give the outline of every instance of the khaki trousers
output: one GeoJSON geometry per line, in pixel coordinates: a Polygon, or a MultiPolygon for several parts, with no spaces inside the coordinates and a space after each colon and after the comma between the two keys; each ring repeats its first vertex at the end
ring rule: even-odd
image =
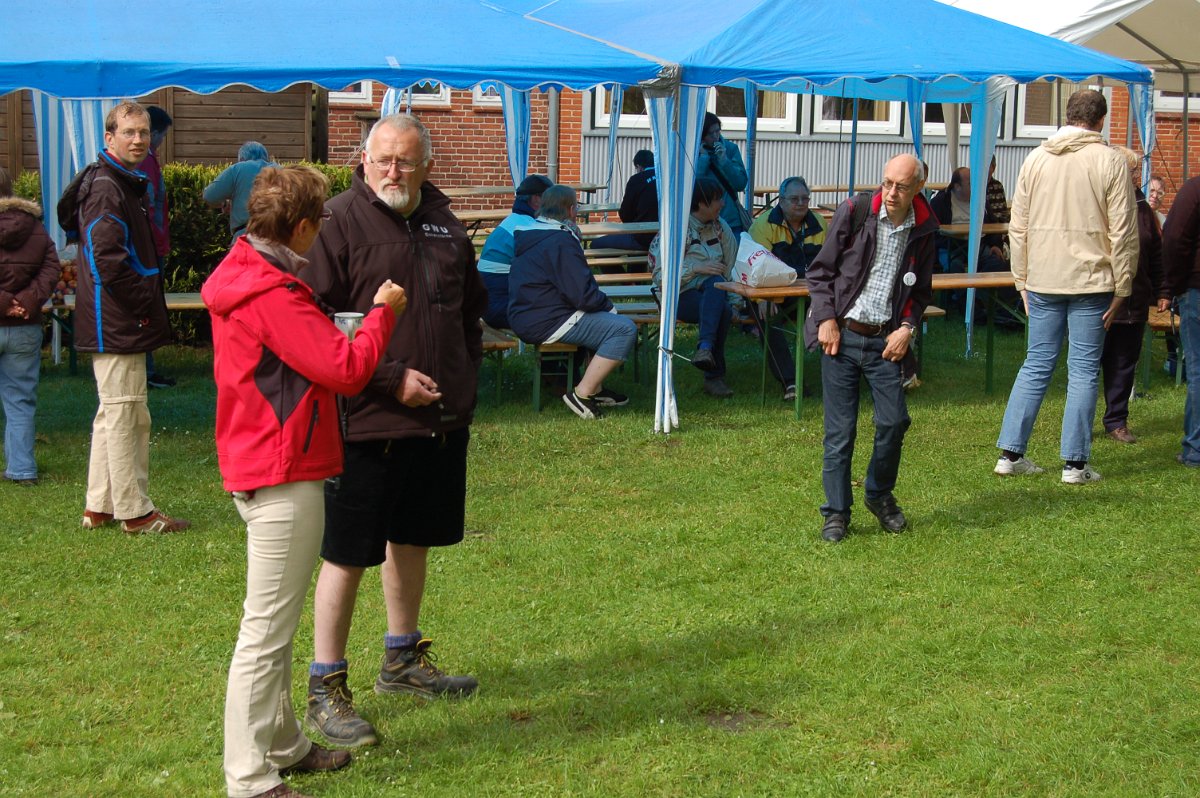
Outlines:
{"type": "Polygon", "coordinates": [[[131,520],[155,509],[148,495],[150,417],[147,401],[145,354],[96,354],[91,355],[99,398],[99,405],[93,425],[86,500],[86,509],[96,512],[109,513],[119,520],[131,520]]]}
{"type": "Polygon", "coordinates": [[[225,736],[224,767],[228,794],[232,798],[247,798],[272,789],[282,782],[278,772],[306,756],[312,744],[304,735],[294,712],[291,697],[293,641],[317,559],[324,528],[324,481],[295,482],[257,490],[252,498],[234,498],[235,506],[247,526],[247,591],[239,634],[229,672],[224,721],[225,736]]]}

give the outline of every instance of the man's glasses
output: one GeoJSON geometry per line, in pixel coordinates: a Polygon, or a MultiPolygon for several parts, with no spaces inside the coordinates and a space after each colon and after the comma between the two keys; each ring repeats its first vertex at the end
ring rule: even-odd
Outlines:
{"type": "Polygon", "coordinates": [[[808,204],[810,200],[810,195],[802,195],[800,196],[784,197],[783,200],[789,204],[794,205],[801,205],[808,204]]]}
{"type": "Polygon", "coordinates": [[[914,187],[911,185],[894,182],[890,180],[884,180],[881,185],[882,190],[885,192],[895,191],[904,194],[906,194],[912,191],[914,187]]]}
{"type": "Polygon", "coordinates": [[[424,161],[416,163],[412,163],[394,160],[384,161],[377,160],[368,154],[367,161],[381,174],[386,174],[394,169],[401,174],[411,174],[424,165],[424,161]]]}

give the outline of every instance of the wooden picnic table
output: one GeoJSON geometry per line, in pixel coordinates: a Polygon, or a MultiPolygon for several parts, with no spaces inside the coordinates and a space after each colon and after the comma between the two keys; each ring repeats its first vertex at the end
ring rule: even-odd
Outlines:
{"type": "MultiPolygon", "coordinates": [[[[992,393],[994,378],[994,349],[995,289],[1015,287],[1012,272],[985,272],[972,274],[962,273],[935,273],[932,277],[932,291],[968,289],[972,288],[988,290],[988,315],[986,343],[985,393],[992,393]]],[[[789,286],[755,288],[736,282],[721,282],[716,284],[717,288],[743,297],[751,301],[767,301],[777,305],[794,298],[802,300],[797,315],[798,322],[795,326],[797,391],[795,413],[799,419],[802,394],[803,374],[803,330],[804,306],[809,295],[809,288],[805,280],[799,279],[789,286]]]]}
{"type": "Polygon", "coordinates": [[[652,274],[648,272],[640,272],[638,273],[620,273],[598,274],[593,276],[599,286],[635,285],[652,283],[652,274]]]}
{"type": "Polygon", "coordinates": [[[642,222],[632,223],[610,222],[587,222],[578,225],[581,233],[585,238],[593,238],[605,235],[627,233],[631,234],[646,233],[657,233],[659,229],[659,222],[642,222]]]}
{"type": "MultiPolygon", "coordinates": [[[[966,240],[969,235],[969,224],[944,224],[939,227],[938,232],[942,235],[959,240],[966,240]]],[[[981,231],[981,235],[1007,234],[1009,229],[1008,223],[986,223],[982,225],[981,231]]]]}
{"type": "Polygon", "coordinates": [[[471,225],[477,225],[481,222],[487,221],[500,222],[513,212],[508,208],[502,209],[465,210],[453,212],[455,216],[464,226],[471,225]]]}
{"type": "MultiPolygon", "coordinates": [[[[76,295],[70,294],[64,297],[62,303],[55,304],[48,302],[43,306],[43,312],[47,314],[55,324],[52,335],[53,358],[56,364],[61,362],[61,329],[72,330],[71,324],[66,320],[66,315],[74,312],[76,303],[76,295]]],[[[199,292],[174,292],[165,294],[167,311],[186,311],[207,310],[199,292]]],[[[69,351],[69,370],[72,375],[77,373],[77,354],[72,341],[69,351]]]]}
{"type": "MultiPolygon", "coordinates": [[[[442,193],[451,198],[500,196],[505,195],[514,195],[515,189],[512,185],[495,185],[491,186],[468,186],[441,188],[442,193]]],[[[589,193],[604,190],[607,186],[596,184],[576,183],[578,184],[568,184],[578,192],[583,193],[589,193]]]]}

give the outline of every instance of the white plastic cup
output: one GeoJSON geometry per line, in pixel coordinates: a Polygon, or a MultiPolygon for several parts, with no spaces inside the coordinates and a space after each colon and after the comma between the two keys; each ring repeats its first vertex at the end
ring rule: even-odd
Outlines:
{"type": "Polygon", "coordinates": [[[363,322],[364,314],[356,312],[340,312],[334,314],[334,320],[335,326],[345,334],[349,340],[353,340],[356,332],[361,326],[363,322]]]}

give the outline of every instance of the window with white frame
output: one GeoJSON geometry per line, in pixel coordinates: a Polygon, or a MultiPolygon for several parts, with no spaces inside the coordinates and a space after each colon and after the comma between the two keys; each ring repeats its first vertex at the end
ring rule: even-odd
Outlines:
{"type": "Polygon", "coordinates": [[[477,86],[473,88],[472,93],[473,104],[478,107],[493,108],[502,108],[502,103],[501,96],[497,87],[493,84],[489,84],[485,86],[477,86]]]}
{"type": "Polygon", "coordinates": [[[355,83],[340,91],[330,91],[328,99],[331,104],[345,104],[368,105],[373,103],[373,82],[368,80],[355,83]]]}
{"type": "MultiPolygon", "coordinates": [[[[799,95],[784,92],[758,91],[757,131],[771,131],[794,132],[797,128],[799,95]]],[[[715,91],[709,91],[707,109],[721,118],[723,131],[746,130],[746,124],[743,90],[739,88],[717,86],[715,91]]],[[[627,86],[624,91],[619,126],[623,129],[649,129],[649,119],[641,89],[627,86]]],[[[610,123],[611,94],[602,87],[593,91],[595,128],[607,128],[610,123]]]]}
{"type": "Polygon", "coordinates": [[[427,81],[410,86],[412,107],[449,107],[451,102],[450,89],[439,82],[427,81]]]}
{"type": "MultiPolygon", "coordinates": [[[[1066,106],[1072,95],[1084,89],[1099,87],[1083,83],[1056,80],[1051,82],[1041,81],[1017,87],[1016,136],[1020,138],[1049,138],[1062,126],[1066,124],[1066,106]]],[[[1101,89],[1107,98],[1111,107],[1111,89],[1101,89]]]]}
{"type": "MultiPolygon", "coordinates": [[[[927,136],[946,136],[945,112],[946,108],[940,103],[925,103],[924,108],[923,134],[927,136]]],[[[971,114],[972,106],[966,102],[962,104],[949,104],[950,109],[957,108],[959,112],[959,134],[962,139],[969,137],[971,130],[971,114]]]]}
{"type": "MultiPolygon", "coordinates": [[[[813,103],[813,133],[850,133],[853,126],[854,112],[854,99],[829,96],[815,96],[813,103]]],[[[858,130],[860,134],[888,134],[897,135],[901,133],[901,103],[891,101],[860,99],[858,103],[858,130]]]]}
{"type": "MultiPolygon", "coordinates": [[[[1183,107],[1183,92],[1155,91],[1154,100],[1154,108],[1155,112],[1176,113],[1182,113],[1183,107]]],[[[1200,93],[1188,92],[1188,104],[1189,114],[1200,111],[1200,93]]]]}

